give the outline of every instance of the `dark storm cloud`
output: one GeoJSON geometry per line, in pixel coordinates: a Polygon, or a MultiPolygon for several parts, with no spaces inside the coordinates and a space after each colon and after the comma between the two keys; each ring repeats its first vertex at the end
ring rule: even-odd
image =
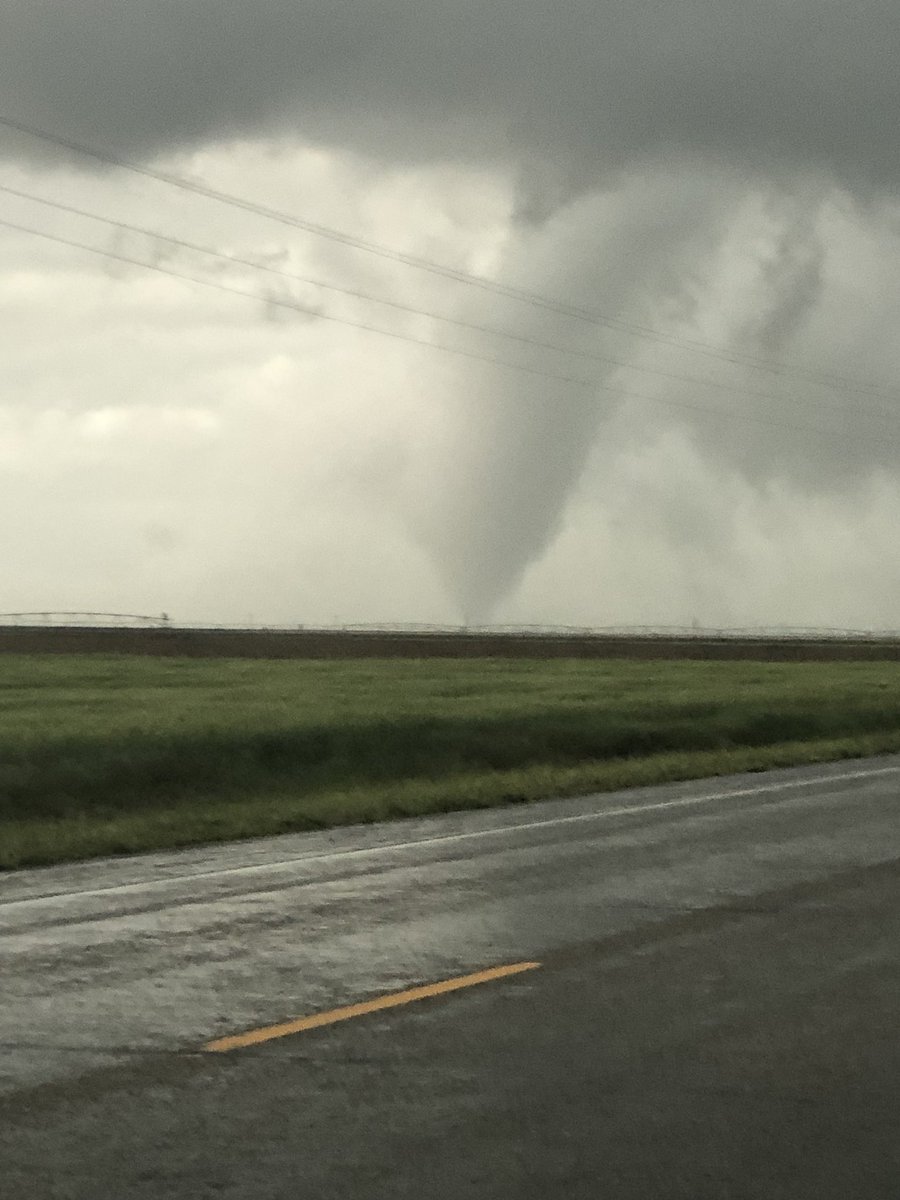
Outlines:
{"type": "Polygon", "coordinates": [[[0,42],[0,110],[142,156],[237,135],[287,132],[396,159],[484,157],[551,160],[568,178],[588,180],[605,169],[664,150],[722,157],[750,170],[806,167],[832,174],[852,191],[894,186],[900,172],[895,123],[900,110],[900,6],[889,0],[648,0],[565,0],[557,5],[470,0],[6,0],[0,42]]]}
{"type": "MultiPolygon", "coordinates": [[[[287,137],[353,151],[388,164],[446,161],[492,164],[518,181],[517,226],[499,273],[504,281],[629,320],[690,330],[728,232],[748,194],[769,198],[775,232],[765,249],[742,250],[757,290],[732,321],[711,322],[722,348],[753,356],[796,357],[809,319],[821,301],[826,253],[820,214],[833,183],[876,209],[900,186],[897,122],[900,111],[900,2],[883,0],[544,0],[126,0],[8,0],[0,24],[0,114],[138,159],[241,137],[287,137]]],[[[617,403],[605,392],[570,394],[475,368],[461,370],[451,408],[457,415],[410,524],[440,561],[462,611],[474,619],[486,618],[552,541],[589,454],[617,403]]],[[[735,468],[756,485],[785,476],[821,492],[896,460],[895,439],[880,439],[865,414],[803,406],[803,388],[791,380],[779,382],[774,403],[701,388],[699,414],[644,405],[647,429],[670,420],[690,425],[696,446],[708,460],[735,468]],[[841,452],[856,419],[867,427],[868,446],[846,466],[841,452]],[[832,446],[803,436],[803,421],[836,428],[832,446]],[[750,425],[703,416],[705,403],[751,418],[750,425]]],[[[871,313],[863,329],[846,310],[807,338],[798,361],[853,377],[864,372],[888,389],[897,382],[890,340],[871,313]]],[[[569,345],[638,360],[663,351],[596,328],[568,329],[569,345]]],[[[637,377],[636,386],[672,403],[696,404],[698,387],[637,377]]],[[[674,538],[714,542],[709,518],[688,504],[674,538]]],[[[504,313],[503,324],[527,337],[546,337],[547,312],[504,313]]],[[[460,314],[496,324],[497,298],[471,292],[460,314]]],[[[0,150],[19,157],[46,156],[47,148],[0,131],[0,150]]],[[[687,368],[722,375],[724,366],[701,359],[687,368]]],[[[537,356],[533,365],[558,371],[558,358],[537,356]]],[[[735,366],[733,383],[759,382],[735,366]]],[[[616,373],[595,373],[597,383],[614,382],[616,373]]]]}

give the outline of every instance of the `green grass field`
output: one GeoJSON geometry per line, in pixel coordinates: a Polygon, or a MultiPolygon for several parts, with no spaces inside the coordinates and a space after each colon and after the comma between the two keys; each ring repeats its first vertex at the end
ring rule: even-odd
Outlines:
{"type": "Polygon", "coordinates": [[[491,660],[269,661],[29,656],[0,658],[0,869],[502,803],[900,749],[900,664],[528,661],[491,660]]]}

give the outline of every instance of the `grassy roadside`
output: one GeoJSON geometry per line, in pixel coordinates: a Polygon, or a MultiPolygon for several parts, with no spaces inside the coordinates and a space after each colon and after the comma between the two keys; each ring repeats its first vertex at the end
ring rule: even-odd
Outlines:
{"type": "Polygon", "coordinates": [[[900,664],[436,661],[277,662],[9,656],[0,658],[0,869],[492,804],[900,750],[900,664]]]}

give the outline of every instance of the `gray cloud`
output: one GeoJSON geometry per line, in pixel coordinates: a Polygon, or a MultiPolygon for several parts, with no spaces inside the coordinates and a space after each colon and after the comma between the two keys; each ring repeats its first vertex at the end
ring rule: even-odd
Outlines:
{"type": "Polygon", "coordinates": [[[141,156],[235,136],[283,133],[350,146],[378,158],[417,160],[437,157],[550,160],[571,179],[593,179],[606,170],[658,153],[713,155],[747,170],[810,169],[831,175],[852,191],[895,186],[900,169],[894,122],[900,107],[900,11],[894,1],[780,0],[644,0],[567,0],[566,4],[417,0],[178,0],[10,0],[4,14],[0,66],[0,108],[141,156]]]}
{"type": "MultiPolygon", "coordinates": [[[[569,0],[561,5],[453,0],[65,0],[10,0],[0,43],[0,113],[142,160],[242,137],[320,143],[391,167],[439,162],[485,164],[517,180],[516,228],[500,272],[504,281],[620,317],[714,342],[737,356],[781,357],[894,387],[899,369],[888,345],[900,297],[882,305],[885,326],[860,321],[848,289],[830,286],[823,211],[838,188],[876,230],[900,183],[894,116],[900,111],[900,9],[895,0],[747,0],[569,0]],[[770,231],[729,251],[747,196],[764,197],[770,231]],[[749,281],[736,300],[721,283],[731,251],[749,281]]],[[[446,425],[425,449],[424,481],[408,485],[409,524],[438,560],[460,608],[475,620],[489,615],[551,545],[595,443],[623,434],[609,423],[623,406],[638,414],[648,431],[683,425],[716,471],[723,464],[759,489],[786,478],[812,493],[853,489],[876,468],[896,469],[895,443],[863,410],[799,379],[764,377],[739,361],[730,367],[598,328],[569,326],[545,312],[507,307],[474,292],[457,305],[462,316],[634,362],[635,371],[586,367],[594,382],[650,395],[648,403],[475,367],[457,372],[446,425]],[[641,365],[772,392],[769,400],[639,373],[641,365]],[[837,429],[831,442],[788,428],[793,422],[837,429]],[[862,431],[869,441],[848,459],[846,442],[862,431]],[[704,404],[725,412],[723,421],[703,415],[704,404]]],[[[670,538],[721,547],[724,517],[687,500],[666,513],[670,538]]],[[[47,147],[3,133],[0,153],[47,160],[47,147]]],[[[579,364],[548,352],[522,352],[537,369],[579,371],[579,364]]],[[[343,257],[343,270],[358,279],[373,266],[343,257]]],[[[891,395],[876,402],[896,413],[891,395]]]]}

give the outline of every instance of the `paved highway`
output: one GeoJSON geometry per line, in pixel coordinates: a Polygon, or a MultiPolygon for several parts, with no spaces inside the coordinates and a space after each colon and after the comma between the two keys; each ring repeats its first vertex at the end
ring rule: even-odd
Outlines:
{"type": "Polygon", "coordinates": [[[900,756],[745,776],[522,807],[0,876],[0,1195],[5,1200],[132,1198],[542,1198],[889,1198],[900,1196],[900,756]]]}

